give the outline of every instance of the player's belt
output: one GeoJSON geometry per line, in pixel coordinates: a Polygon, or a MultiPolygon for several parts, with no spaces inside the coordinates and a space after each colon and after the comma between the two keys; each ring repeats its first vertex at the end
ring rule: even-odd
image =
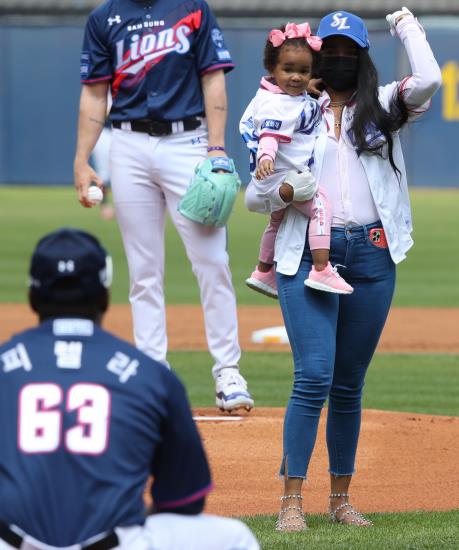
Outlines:
{"type": "MultiPolygon", "coordinates": [[[[88,544],[81,544],[80,548],[83,550],[109,550],[119,546],[119,540],[117,534],[113,532],[95,542],[88,544]]],[[[9,526],[2,522],[0,522],[0,538],[2,539],[11,546],[20,550],[24,538],[12,530],[9,526]]]]}
{"type": "Polygon", "coordinates": [[[113,121],[112,126],[117,129],[129,130],[146,133],[151,136],[160,137],[184,131],[191,131],[201,126],[202,122],[201,118],[197,117],[191,117],[176,121],[161,121],[145,119],[146,120],[117,121],[113,121]]]}

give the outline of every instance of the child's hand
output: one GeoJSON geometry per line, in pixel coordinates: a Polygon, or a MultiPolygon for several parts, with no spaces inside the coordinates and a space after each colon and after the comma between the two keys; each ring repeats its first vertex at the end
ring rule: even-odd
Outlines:
{"type": "Polygon", "coordinates": [[[274,172],[274,163],[272,159],[268,158],[263,160],[262,160],[257,167],[255,175],[257,179],[261,180],[273,174],[274,172]]]}

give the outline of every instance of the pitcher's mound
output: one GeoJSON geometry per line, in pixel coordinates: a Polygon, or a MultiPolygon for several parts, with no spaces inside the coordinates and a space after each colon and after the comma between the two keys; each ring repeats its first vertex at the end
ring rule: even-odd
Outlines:
{"type": "MultiPolygon", "coordinates": [[[[360,511],[373,512],[420,510],[446,510],[459,508],[459,469],[457,463],[459,452],[459,417],[449,417],[364,410],[363,420],[354,481],[351,487],[352,501],[360,511]]],[[[207,512],[229,515],[277,514],[282,487],[278,472],[282,454],[282,439],[283,409],[255,408],[250,414],[238,415],[241,419],[223,422],[197,421],[211,464],[215,487],[208,499],[207,512]]],[[[325,416],[323,413],[317,442],[303,490],[305,512],[324,514],[327,510],[329,487],[328,462],[324,434],[325,416]]],[[[216,409],[197,409],[194,416],[216,417],[216,409]]]]}

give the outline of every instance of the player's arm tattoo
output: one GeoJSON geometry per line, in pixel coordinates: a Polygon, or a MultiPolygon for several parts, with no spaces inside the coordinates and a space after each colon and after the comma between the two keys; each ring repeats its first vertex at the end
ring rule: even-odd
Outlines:
{"type": "Polygon", "coordinates": [[[204,98],[204,104],[208,127],[208,146],[215,146],[224,147],[225,141],[225,129],[227,113],[227,103],[224,72],[220,69],[216,71],[205,74],[201,79],[204,98]]]}
{"type": "Polygon", "coordinates": [[[93,122],[103,127],[104,127],[105,123],[105,120],[103,121],[98,120],[94,118],[90,117],[89,120],[91,122],[93,122]]]}

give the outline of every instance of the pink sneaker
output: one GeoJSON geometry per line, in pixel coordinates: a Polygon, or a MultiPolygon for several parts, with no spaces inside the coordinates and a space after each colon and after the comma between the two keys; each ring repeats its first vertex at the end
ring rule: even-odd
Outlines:
{"type": "Polygon", "coordinates": [[[316,271],[314,265],[312,268],[307,279],[306,279],[304,283],[307,287],[327,292],[342,294],[351,294],[354,290],[339,274],[337,270],[337,266],[333,267],[329,262],[323,271],[316,271]]]}
{"type": "Polygon", "coordinates": [[[246,281],[247,286],[254,290],[274,299],[278,298],[277,286],[274,266],[266,273],[259,271],[257,266],[251,275],[246,281]]]}

